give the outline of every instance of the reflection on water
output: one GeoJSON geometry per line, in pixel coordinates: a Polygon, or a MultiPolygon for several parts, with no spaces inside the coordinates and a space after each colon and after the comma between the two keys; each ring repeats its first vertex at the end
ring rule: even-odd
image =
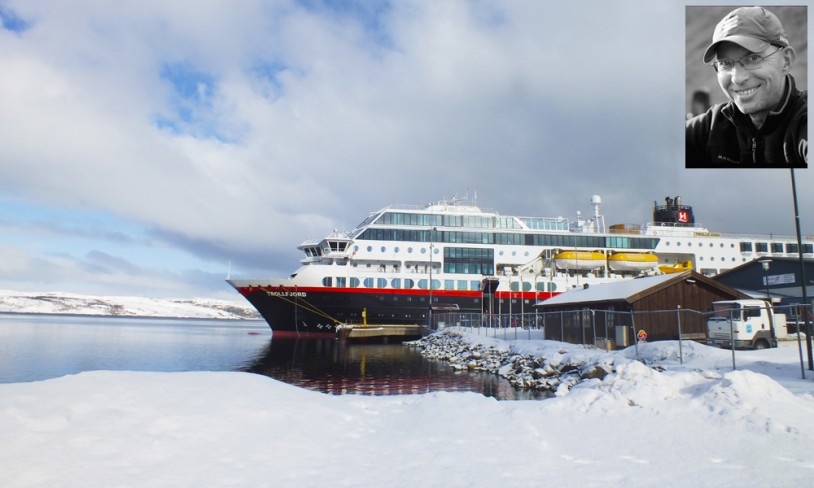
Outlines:
{"type": "Polygon", "coordinates": [[[417,350],[401,344],[355,344],[326,339],[306,339],[272,338],[265,348],[245,370],[264,375],[295,385],[318,391],[334,394],[359,394],[382,395],[417,394],[435,391],[470,391],[501,399],[521,399],[544,398],[542,393],[516,391],[505,379],[492,374],[480,372],[457,372],[445,362],[423,358],[417,350]]]}
{"type": "Polygon", "coordinates": [[[273,337],[265,322],[188,319],[164,319],[16,314],[0,314],[0,383],[36,381],[93,370],[138,371],[247,371],[265,375],[297,386],[332,394],[350,393],[379,395],[412,394],[440,391],[470,391],[501,399],[542,399],[545,395],[517,391],[507,381],[492,374],[476,372],[456,372],[445,362],[423,358],[417,350],[400,344],[346,344],[326,339],[293,339],[273,337]]]}

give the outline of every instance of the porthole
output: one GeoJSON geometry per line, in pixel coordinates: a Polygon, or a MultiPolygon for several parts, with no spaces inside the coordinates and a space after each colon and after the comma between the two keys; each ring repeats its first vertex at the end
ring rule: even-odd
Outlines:
{"type": "Polygon", "coordinates": [[[413,252],[413,248],[412,247],[408,247],[407,250],[408,254],[411,254],[413,252]]]}
{"type": "Polygon", "coordinates": [[[367,251],[370,252],[372,251],[372,246],[367,246],[367,251]]]}
{"type": "Polygon", "coordinates": [[[386,248],[385,246],[381,246],[381,248],[380,249],[382,253],[386,252],[386,248]]]}
{"type": "Polygon", "coordinates": [[[425,254],[427,252],[426,248],[421,248],[420,252],[421,254],[425,254]]]}
{"type": "Polygon", "coordinates": [[[395,253],[399,253],[400,252],[400,248],[398,246],[394,248],[394,251],[395,253]]]}

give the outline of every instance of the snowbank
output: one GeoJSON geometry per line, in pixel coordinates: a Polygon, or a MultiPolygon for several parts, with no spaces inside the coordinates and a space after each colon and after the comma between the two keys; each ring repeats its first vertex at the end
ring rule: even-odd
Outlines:
{"type": "MultiPolygon", "coordinates": [[[[629,352],[615,353],[616,373],[580,383],[562,396],[542,401],[499,401],[472,393],[439,393],[399,396],[333,396],[300,389],[266,377],[243,373],[166,373],[92,372],[39,382],[0,385],[0,437],[0,484],[6,487],[29,486],[219,487],[226,486],[624,486],[628,487],[677,486],[806,486],[814,482],[814,464],[808,452],[814,443],[814,384],[800,378],[795,345],[767,351],[755,361],[743,356],[744,368],[734,371],[725,365],[725,351],[689,344],[684,366],[677,363],[674,343],[643,346],[639,354],[662,358],[650,364],[624,359],[629,352]],[[758,371],[786,373],[796,392],[758,371]],[[789,374],[797,367],[797,380],[789,374]]],[[[499,347],[533,350],[570,347],[556,342],[491,340],[499,347]]],[[[573,357],[583,353],[574,348],[566,353],[573,357]]]]}

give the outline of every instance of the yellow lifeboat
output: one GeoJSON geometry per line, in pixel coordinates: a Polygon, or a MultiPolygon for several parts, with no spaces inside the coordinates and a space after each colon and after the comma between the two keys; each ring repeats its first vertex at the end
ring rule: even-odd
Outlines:
{"type": "Polygon", "coordinates": [[[681,272],[690,270],[694,269],[691,261],[686,261],[681,263],[677,263],[673,265],[665,265],[659,266],[659,270],[663,273],[667,274],[681,272]]]}
{"type": "Polygon", "coordinates": [[[658,256],[648,253],[626,252],[612,254],[608,259],[609,267],[615,271],[645,271],[655,268],[658,264],[658,256]]]}
{"type": "Polygon", "coordinates": [[[562,251],[554,256],[554,261],[557,268],[563,270],[576,270],[580,271],[587,270],[592,270],[600,268],[604,265],[605,260],[605,256],[602,252],[588,251],[562,251]]]}

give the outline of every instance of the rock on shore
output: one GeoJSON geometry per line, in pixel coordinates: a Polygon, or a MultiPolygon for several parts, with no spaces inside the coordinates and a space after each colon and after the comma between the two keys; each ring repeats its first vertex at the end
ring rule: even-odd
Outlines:
{"type": "Polygon", "coordinates": [[[447,361],[457,370],[487,371],[505,378],[516,388],[554,392],[558,396],[566,394],[575,384],[586,381],[601,381],[606,375],[615,372],[615,365],[630,361],[623,357],[580,346],[562,344],[563,348],[552,350],[553,354],[538,356],[531,354],[520,354],[510,347],[506,348],[470,342],[457,332],[449,330],[444,330],[418,340],[405,343],[406,346],[419,348],[424,357],[447,361]],[[577,348],[581,354],[573,354],[573,348],[577,348]]]}

